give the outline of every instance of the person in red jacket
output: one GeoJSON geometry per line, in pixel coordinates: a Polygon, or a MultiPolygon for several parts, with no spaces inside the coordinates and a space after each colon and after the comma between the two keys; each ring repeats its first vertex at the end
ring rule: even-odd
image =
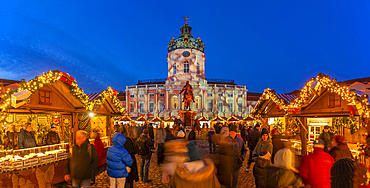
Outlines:
{"type": "Polygon", "coordinates": [[[106,158],[107,153],[107,149],[105,148],[103,143],[100,138],[100,134],[99,130],[94,130],[91,134],[91,138],[95,139],[94,140],[93,145],[95,146],[98,156],[99,160],[97,168],[95,169],[91,183],[94,184],[95,182],[95,176],[106,170],[106,166],[107,156],[106,158]]]}
{"type": "Polygon", "coordinates": [[[325,145],[323,139],[318,139],[313,144],[314,152],[304,156],[301,161],[299,169],[299,173],[300,177],[304,180],[305,185],[311,185],[311,188],[331,188],[331,168],[334,163],[334,160],[332,156],[324,151],[325,145]]]}

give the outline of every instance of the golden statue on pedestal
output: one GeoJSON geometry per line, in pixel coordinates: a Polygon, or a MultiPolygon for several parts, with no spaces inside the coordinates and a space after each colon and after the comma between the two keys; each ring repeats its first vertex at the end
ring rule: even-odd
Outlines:
{"type": "Polygon", "coordinates": [[[185,109],[186,109],[190,110],[191,103],[192,101],[195,102],[194,99],[193,89],[191,85],[190,86],[189,81],[187,81],[185,86],[184,86],[180,92],[181,95],[184,91],[183,98],[182,102],[184,102],[185,109]]]}

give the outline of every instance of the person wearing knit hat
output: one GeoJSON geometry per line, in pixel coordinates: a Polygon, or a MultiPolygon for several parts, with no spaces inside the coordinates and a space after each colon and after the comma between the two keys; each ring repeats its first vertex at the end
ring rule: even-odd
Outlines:
{"type": "Polygon", "coordinates": [[[273,151],[273,147],[272,142],[269,136],[268,130],[265,128],[263,128],[261,132],[261,138],[259,142],[258,142],[256,147],[255,148],[252,153],[253,160],[256,161],[257,158],[260,152],[264,151],[268,151],[271,154],[273,151]]]}
{"type": "Polygon", "coordinates": [[[277,129],[272,129],[271,131],[272,139],[271,137],[273,147],[272,154],[271,162],[274,163],[274,157],[277,152],[278,150],[279,152],[279,150],[284,148],[284,144],[281,139],[281,137],[278,132],[277,129]]]}
{"type": "Polygon", "coordinates": [[[209,146],[210,153],[213,153],[213,155],[216,151],[216,135],[213,127],[211,127],[207,134],[208,138],[209,146]]]}
{"type": "Polygon", "coordinates": [[[255,184],[257,188],[258,188],[262,187],[261,183],[264,176],[265,176],[266,172],[266,167],[270,165],[271,163],[271,154],[267,151],[264,151],[260,152],[259,156],[257,159],[253,168],[253,175],[255,178],[255,184]]]}
{"type": "Polygon", "coordinates": [[[308,155],[306,155],[302,157],[299,169],[299,174],[302,179],[303,179],[305,184],[307,185],[311,185],[311,187],[318,187],[329,188],[331,187],[330,172],[331,168],[334,163],[334,160],[332,156],[331,156],[323,150],[325,146],[323,140],[319,139],[314,141],[313,144],[314,151],[308,155]]]}
{"type": "Polygon", "coordinates": [[[353,180],[355,168],[354,164],[354,160],[353,160],[350,158],[344,158],[340,159],[333,164],[331,168],[331,187],[334,188],[352,188],[353,186],[353,180]]]}
{"type": "Polygon", "coordinates": [[[287,148],[285,148],[280,150],[276,153],[274,161],[275,161],[275,165],[273,166],[267,166],[266,171],[266,175],[263,179],[261,183],[263,188],[264,187],[299,187],[304,185],[302,180],[299,176],[295,174],[295,172],[299,172],[293,167],[294,163],[294,154],[287,148]]]}
{"type": "Polygon", "coordinates": [[[330,146],[331,142],[331,138],[334,134],[330,132],[329,133],[329,128],[331,127],[327,126],[324,126],[323,132],[319,135],[319,139],[322,139],[324,141],[325,145],[324,150],[325,152],[329,152],[328,147],[330,146]]]}
{"type": "Polygon", "coordinates": [[[236,125],[230,125],[230,130],[228,136],[224,137],[220,144],[219,160],[223,162],[220,163],[217,170],[220,183],[225,186],[235,188],[238,180],[239,170],[243,163],[246,154],[246,150],[245,145],[242,139],[237,136],[237,129],[236,125]]]}
{"type": "Polygon", "coordinates": [[[252,131],[249,132],[248,137],[248,143],[249,153],[249,157],[246,170],[244,171],[249,172],[250,166],[253,161],[254,163],[253,156],[253,152],[257,145],[261,137],[261,133],[260,130],[261,128],[259,124],[257,123],[252,131]]]}
{"type": "Polygon", "coordinates": [[[46,144],[50,145],[53,144],[58,144],[60,143],[60,139],[58,133],[56,132],[57,128],[58,127],[54,124],[51,124],[51,129],[49,133],[47,134],[46,139],[46,144]]]}

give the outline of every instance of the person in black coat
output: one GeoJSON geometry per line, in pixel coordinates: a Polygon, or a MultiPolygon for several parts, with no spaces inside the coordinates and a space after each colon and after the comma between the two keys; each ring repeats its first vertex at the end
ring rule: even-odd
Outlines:
{"type": "Polygon", "coordinates": [[[133,164],[130,166],[131,170],[126,178],[125,188],[133,188],[134,180],[135,182],[139,181],[139,177],[138,173],[137,162],[135,155],[136,154],[138,154],[139,150],[138,146],[135,140],[131,138],[126,129],[125,127],[122,132],[123,135],[126,136],[126,141],[124,145],[124,147],[128,152],[133,160],[133,164]]]}
{"type": "Polygon", "coordinates": [[[188,138],[189,141],[193,140],[197,140],[196,139],[195,127],[192,127],[192,131],[189,133],[188,138]]]}
{"type": "Polygon", "coordinates": [[[249,152],[249,156],[248,165],[246,169],[247,173],[249,170],[250,166],[253,161],[253,157],[252,155],[253,151],[255,148],[257,144],[260,139],[261,135],[260,130],[260,125],[258,124],[256,124],[254,130],[249,133],[248,136],[248,147],[250,151],[249,152]]]}
{"type": "Polygon", "coordinates": [[[154,132],[153,127],[151,122],[150,124],[149,124],[147,129],[149,130],[149,135],[153,140],[154,138],[154,132]]]}
{"type": "Polygon", "coordinates": [[[247,133],[248,135],[247,131],[247,127],[245,125],[241,130],[241,136],[244,142],[245,144],[247,140],[247,133]]]}

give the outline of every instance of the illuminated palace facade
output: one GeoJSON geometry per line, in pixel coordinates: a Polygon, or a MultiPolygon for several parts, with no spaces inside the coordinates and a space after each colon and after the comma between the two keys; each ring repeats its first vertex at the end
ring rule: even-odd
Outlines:
{"type": "Polygon", "coordinates": [[[127,86],[125,92],[125,97],[122,102],[125,106],[128,114],[134,117],[141,116],[150,117],[157,116],[163,118],[171,116],[177,117],[179,111],[184,109],[180,92],[187,80],[192,86],[195,100],[192,104],[191,110],[196,111],[199,116],[203,116],[207,118],[213,118],[217,116],[225,117],[229,117],[233,115],[242,116],[249,114],[252,109],[252,104],[247,104],[247,91],[246,86],[236,85],[233,80],[210,79],[206,79],[205,74],[205,62],[206,58],[204,52],[205,46],[200,38],[195,39],[191,33],[192,28],[186,23],[180,28],[181,34],[177,39],[172,38],[167,47],[168,51],[167,61],[168,65],[168,77],[164,79],[139,80],[137,84],[133,86],[127,86]]]}

